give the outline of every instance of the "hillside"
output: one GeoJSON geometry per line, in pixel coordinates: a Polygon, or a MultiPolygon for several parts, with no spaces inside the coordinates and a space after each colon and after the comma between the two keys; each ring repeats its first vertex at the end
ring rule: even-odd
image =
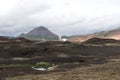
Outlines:
{"type": "Polygon", "coordinates": [[[91,38],[83,42],[85,44],[101,44],[99,45],[104,44],[120,44],[120,40],[109,39],[105,39],[99,38],[93,37],[95,38],[91,38]]]}
{"type": "Polygon", "coordinates": [[[41,26],[39,27],[38,27],[32,30],[26,34],[22,33],[19,37],[23,37],[31,40],[58,40],[59,39],[58,36],[46,28],[42,26],[41,26]]]}
{"type": "Polygon", "coordinates": [[[83,42],[91,38],[97,37],[96,38],[110,39],[120,40],[120,28],[119,28],[112,30],[108,31],[104,31],[91,34],[83,35],[77,36],[73,36],[69,37],[69,39],[68,40],[72,42],[83,42]]]}
{"type": "Polygon", "coordinates": [[[9,38],[4,36],[0,36],[0,41],[5,41],[9,40],[9,38]]]}

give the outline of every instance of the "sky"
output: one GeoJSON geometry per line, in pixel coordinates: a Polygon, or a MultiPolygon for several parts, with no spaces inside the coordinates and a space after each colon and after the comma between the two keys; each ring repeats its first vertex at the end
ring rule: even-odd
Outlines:
{"type": "Polygon", "coordinates": [[[11,36],[16,36],[22,33],[26,33],[35,28],[39,26],[44,26],[49,29],[55,33],[59,35],[81,35],[91,33],[108,30],[120,27],[120,0],[0,0],[0,35],[11,36]]]}

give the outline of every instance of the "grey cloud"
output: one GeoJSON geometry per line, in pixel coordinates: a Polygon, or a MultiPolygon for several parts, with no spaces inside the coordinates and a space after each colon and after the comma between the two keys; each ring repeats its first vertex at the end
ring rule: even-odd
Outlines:
{"type": "MultiPolygon", "coordinates": [[[[120,1],[118,0],[17,0],[19,1],[15,3],[15,5],[7,14],[3,15],[0,14],[0,35],[18,35],[23,32],[27,32],[32,29],[36,27],[41,25],[45,26],[54,32],[60,35],[70,35],[81,34],[85,34],[97,31],[107,30],[119,27],[120,9],[119,11],[120,5],[120,1]]],[[[0,1],[2,3],[3,0],[0,1]]],[[[13,2],[14,4],[14,0],[12,0],[13,2]]],[[[5,0],[8,1],[9,3],[9,0],[5,0]]],[[[1,10],[1,5],[0,8],[1,10]]],[[[4,7],[3,9],[5,9],[4,7]]]]}

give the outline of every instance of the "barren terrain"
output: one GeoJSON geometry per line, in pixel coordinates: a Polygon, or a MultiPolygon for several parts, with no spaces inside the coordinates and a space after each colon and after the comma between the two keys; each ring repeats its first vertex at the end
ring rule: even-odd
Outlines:
{"type": "Polygon", "coordinates": [[[112,43],[108,45],[98,44],[82,44],[66,42],[56,41],[39,42],[33,41],[28,42],[30,41],[25,42],[21,41],[13,41],[15,40],[12,41],[0,42],[0,77],[1,79],[10,80],[118,80],[120,79],[119,75],[120,77],[120,45],[115,43],[112,43]],[[55,65],[53,65],[51,70],[43,71],[36,71],[31,68],[33,66],[37,63],[35,62],[47,62],[55,65]]]}

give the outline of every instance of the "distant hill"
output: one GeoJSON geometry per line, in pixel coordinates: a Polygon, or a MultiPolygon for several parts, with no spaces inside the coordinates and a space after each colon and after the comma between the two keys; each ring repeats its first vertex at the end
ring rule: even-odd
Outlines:
{"type": "Polygon", "coordinates": [[[5,36],[0,36],[0,41],[5,41],[9,40],[9,38],[5,36]]]}
{"type": "Polygon", "coordinates": [[[60,38],[58,36],[43,26],[40,26],[32,30],[26,34],[22,33],[19,37],[23,37],[31,40],[58,40],[60,38]]]}
{"type": "Polygon", "coordinates": [[[68,38],[69,41],[74,42],[83,42],[91,38],[97,37],[96,38],[110,39],[120,40],[120,28],[118,28],[113,30],[108,31],[104,31],[91,34],[83,35],[77,36],[79,35],[75,36],[72,36],[68,38]]]}
{"type": "Polygon", "coordinates": [[[18,36],[20,37],[25,37],[26,35],[27,34],[23,33],[18,36]]]}
{"type": "Polygon", "coordinates": [[[95,38],[91,38],[84,42],[82,43],[87,44],[109,44],[107,43],[112,44],[114,43],[115,44],[120,44],[120,40],[109,39],[105,39],[99,38],[93,37],[95,38]]]}
{"type": "Polygon", "coordinates": [[[26,42],[33,42],[29,40],[21,37],[22,38],[15,37],[17,38],[10,36],[0,36],[0,42],[4,42],[13,43],[20,42],[24,43],[24,42],[28,43],[26,42]]]}

